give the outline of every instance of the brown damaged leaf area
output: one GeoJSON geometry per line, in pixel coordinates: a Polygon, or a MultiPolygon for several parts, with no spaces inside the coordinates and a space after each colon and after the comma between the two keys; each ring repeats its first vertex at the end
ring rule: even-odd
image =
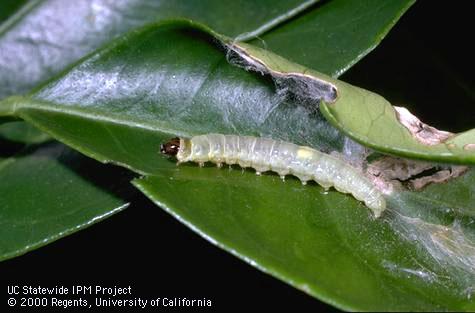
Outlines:
{"type": "MultiPolygon", "coordinates": [[[[367,165],[364,175],[368,177],[380,191],[387,195],[392,193],[395,189],[404,189],[419,190],[432,183],[442,183],[463,174],[468,170],[468,166],[443,165],[395,157],[387,156],[367,165]]],[[[328,103],[336,102],[338,95],[336,86],[327,81],[320,79],[308,74],[304,68],[301,72],[288,72],[276,66],[278,56],[268,55],[262,58],[247,51],[245,47],[233,42],[223,45],[227,52],[227,59],[229,63],[249,71],[254,71],[264,75],[270,75],[278,88],[284,86],[287,91],[304,98],[309,98],[318,104],[322,100],[328,103]]],[[[393,106],[398,120],[412,135],[418,142],[430,146],[440,144],[453,137],[453,133],[439,130],[422,122],[407,109],[403,107],[393,106]]],[[[472,149],[471,146],[464,149],[472,149]]]]}
{"type": "MultiPolygon", "coordinates": [[[[271,60],[265,61],[247,51],[246,48],[236,43],[226,44],[225,47],[227,50],[227,59],[229,63],[242,68],[248,71],[254,71],[264,75],[270,75],[272,79],[276,82],[277,87],[282,87],[294,94],[301,97],[310,99],[318,103],[322,100],[328,103],[333,103],[338,99],[337,87],[328,81],[316,77],[307,73],[305,69],[302,69],[302,72],[289,72],[274,68],[275,67],[267,63],[271,60]]],[[[274,59],[274,65],[279,64],[280,56],[268,54],[267,57],[274,59]]]]}
{"type": "Polygon", "coordinates": [[[422,122],[407,109],[403,107],[394,106],[396,113],[398,119],[400,123],[408,129],[414,137],[421,143],[427,145],[436,145],[442,143],[454,135],[449,132],[439,130],[422,122]]]}
{"type": "Polygon", "coordinates": [[[412,160],[387,156],[379,159],[369,164],[367,170],[368,174],[380,180],[385,181],[395,187],[401,188],[403,184],[408,188],[414,190],[419,190],[432,183],[443,183],[453,178],[458,177],[468,171],[469,167],[465,166],[445,165],[443,166],[427,162],[412,160]]]}
{"type": "Polygon", "coordinates": [[[432,175],[414,179],[409,182],[412,189],[417,190],[421,189],[427,185],[433,183],[442,183],[459,176],[463,174],[468,171],[468,167],[464,166],[452,166],[448,169],[440,170],[432,175]]]}
{"type": "Polygon", "coordinates": [[[374,176],[383,178],[387,180],[396,180],[405,181],[411,178],[411,177],[419,174],[434,167],[434,165],[428,162],[418,161],[387,156],[379,159],[368,165],[368,173],[374,176]]]}

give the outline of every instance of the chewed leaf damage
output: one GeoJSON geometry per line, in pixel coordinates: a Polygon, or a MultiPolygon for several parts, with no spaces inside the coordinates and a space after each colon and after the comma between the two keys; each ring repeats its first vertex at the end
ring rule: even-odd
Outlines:
{"type": "Polygon", "coordinates": [[[396,111],[396,115],[401,124],[405,126],[416,139],[421,143],[427,145],[436,145],[444,142],[448,139],[454,135],[449,132],[439,130],[422,122],[407,109],[403,107],[393,106],[396,111]]]}
{"type": "Polygon", "coordinates": [[[249,71],[255,71],[261,73],[262,75],[266,74],[270,75],[275,82],[277,86],[284,86],[285,89],[302,98],[307,98],[313,100],[318,104],[322,100],[328,103],[334,103],[338,97],[337,88],[336,86],[329,82],[311,75],[304,73],[279,71],[270,67],[261,59],[248,53],[245,48],[235,43],[226,45],[228,62],[239,67],[241,67],[249,71]]]}
{"type": "Polygon", "coordinates": [[[441,183],[460,176],[469,170],[468,166],[445,165],[436,164],[428,162],[385,156],[370,163],[367,170],[369,174],[380,179],[397,186],[404,186],[412,190],[419,190],[431,183],[441,183]]]}

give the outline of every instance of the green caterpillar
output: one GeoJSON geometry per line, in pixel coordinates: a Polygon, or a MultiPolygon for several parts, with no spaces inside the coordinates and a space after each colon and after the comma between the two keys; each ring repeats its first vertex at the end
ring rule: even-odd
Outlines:
{"type": "Polygon", "coordinates": [[[202,165],[206,162],[212,162],[220,166],[224,163],[231,165],[237,164],[244,168],[251,167],[255,169],[257,174],[267,171],[277,172],[283,178],[289,174],[296,176],[305,184],[308,180],[313,180],[326,189],[333,187],[340,192],[352,194],[356,199],[364,202],[367,207],[371,209],[375,217],[379,217],[386,207],[386,202],[381,192],[375,187],[371,181],[355,168],[335,157],[305,146],[299,146],[292,143],[265,138],[232,135],[214,134],[205,134],[188,139],[180,138],[174,138],[161,146],[161,152],[168,155],[176,156],[178,162],[196,162],[202,165]]]}

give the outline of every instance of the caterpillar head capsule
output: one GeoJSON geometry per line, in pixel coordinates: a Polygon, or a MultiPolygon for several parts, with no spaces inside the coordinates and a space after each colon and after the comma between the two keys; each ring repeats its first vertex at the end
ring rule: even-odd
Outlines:
{"type": "Polygon", "coordinates": [[[180,139],[176,137],[169,140],[169,141],[163,144],[161,144],[160,148],[160,152],[163,154],[170,156],[175,156],[178,154],[180,146],[180,139]]]}

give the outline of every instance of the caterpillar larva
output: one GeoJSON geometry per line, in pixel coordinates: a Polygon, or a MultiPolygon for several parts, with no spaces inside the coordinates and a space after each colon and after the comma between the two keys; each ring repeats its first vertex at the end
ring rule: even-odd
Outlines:
{"type": "Polygon", "coordinates": [[[309,180],[313,180],[326,189],[333,186],[337,190],[343,193],[350,193],[357,199],[364,202],[373,212],[375,217],[379,217],[386,207],[386,202],[381,192],[373,185],[371,181],[355,168],[335,157],[305,146],[301,146],[291,143],[264,138],[232,135],[212,134],[194,136],[192,139],[174,138],[161,146],[161,153],[176,156],[178,162],[197,162],[201,165],[208,161],[215,163],[221,167],[222,163],[231,164],[239,164],[242,168],[253,167],[257,174],[270,170],[276,172],[283,178],[289,173],[297,177],[305,184],[309,180]]]}

